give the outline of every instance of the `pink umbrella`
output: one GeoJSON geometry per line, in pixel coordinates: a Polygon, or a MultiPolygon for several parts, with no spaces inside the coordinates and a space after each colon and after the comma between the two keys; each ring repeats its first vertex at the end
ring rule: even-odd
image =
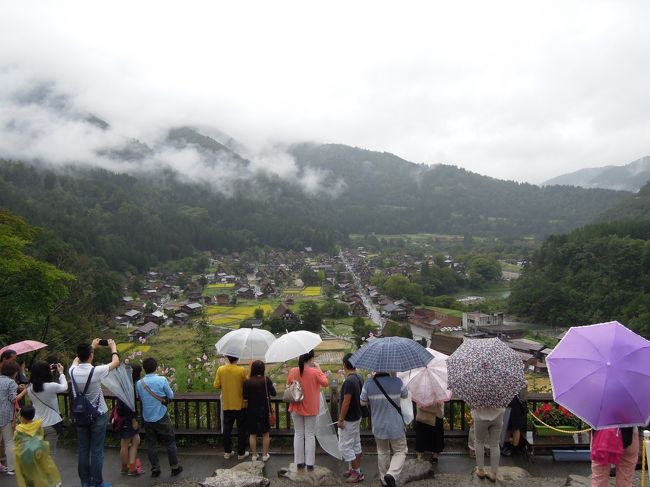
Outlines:
{"type": "Polygon", "coordinates": [[[448,390],[447,377],[447,360],[448,356],[437,351],[427,348],[426,350],[434,357],[425,367],[414,369],[404,372],[398,372],[397,375],[405,384],[415,402],[422,406],[429,406],[438,401],[447,401],[451,399],[452,392],[448,390]]]}
{"type": "Polygon", "coordinates": [[[16,353],[18,355],[42,349],[47,347],[48,345],[44,343],[38,341],[32,340],[26,340],[3,347],[0,351],[0,355],[6,350],[14,350],[16,353]]]}

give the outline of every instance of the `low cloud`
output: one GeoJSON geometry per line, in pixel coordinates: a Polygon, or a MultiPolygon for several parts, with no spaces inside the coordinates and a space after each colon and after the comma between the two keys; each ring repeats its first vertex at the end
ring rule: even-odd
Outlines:
{"type": "MultiPolygon", "coordinates": [[[[299,167],[293,156],[279,146],[265,147],[258,151],[252,150],[215,129],[216,140],[233,151],[214,151],[192,142],[185,143],[171,142],[168,137],[170,126],[131,134],[98,115],[85,110],[74,96],[60,91],[55,83],[32,78],[16,67],[0,70],[0,138],[0,157],[14,160],[35,161],[56,168],[72,165],[84,167],[97,167],[117,172],[136,173],[158,173],[170,169],[174,171],[180,181],[207,184],[216,191],[232,197],[236,182],[253,182],[259,174],[274,176],[297,185],[307,194],[337,196],[345,186],[341,180],[332,181],[331,173],[319,169],[299,167]]],[[[210,129],[200,130],[196,132],[210,134],[210,129]]]]}

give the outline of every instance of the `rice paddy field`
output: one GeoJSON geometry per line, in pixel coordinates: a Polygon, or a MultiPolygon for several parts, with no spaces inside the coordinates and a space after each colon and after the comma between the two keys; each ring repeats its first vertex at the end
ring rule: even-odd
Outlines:
{"type": "Polygon", "coordinates": [[[244,320],[253,318],[255,314],[255,309],[262,309],[265,315],[272,313],[275,308],[273,305],[266,303],[260,303],[262,304],[237,306],[208,306],[206,310],[208,319],[212,324],[234,328],[238,328],[240,323],[244,320]]]}
{"type": "Polygon", "coordinates": [[[310,286],[312,287],[298,288],[288,288],[283,291],[285,295],[297,297],[320,297],[322,293],[322,288],[319,286],[310,286]]]}
{"type": "Polygon", "coordinates": [[[203,296],[215,296],[221,294],[228,294],[234,289],[235,285],[231,283],[219,283],[215,284],[208,284],[203,291],[203,296]]]}

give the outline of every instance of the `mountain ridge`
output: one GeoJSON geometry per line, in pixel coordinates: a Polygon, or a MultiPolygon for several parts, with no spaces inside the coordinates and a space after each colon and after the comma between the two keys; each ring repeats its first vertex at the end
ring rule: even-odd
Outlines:
{"type": "Polygon", "coordinates": [[[650,156],[646,156],[621,166],[613,165],[591,168],[585,168],[558,176],[545,181],[542,185],[565,185],[582,187],[587,188],[598,188],[605,189],[622,190],[635,192],[640,190],[645,183],[650,180],[650,156]]]}

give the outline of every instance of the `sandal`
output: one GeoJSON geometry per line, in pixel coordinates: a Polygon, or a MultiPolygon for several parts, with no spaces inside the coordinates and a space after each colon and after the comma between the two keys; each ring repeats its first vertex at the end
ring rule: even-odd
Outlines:
{"type": "Polygon", "coordinates": [[[480,471],[478,468],[476,468],[474,473],[478,478],[482,480],[486,478],[487,476],[484,471],[481,474],[480,471]]]}

